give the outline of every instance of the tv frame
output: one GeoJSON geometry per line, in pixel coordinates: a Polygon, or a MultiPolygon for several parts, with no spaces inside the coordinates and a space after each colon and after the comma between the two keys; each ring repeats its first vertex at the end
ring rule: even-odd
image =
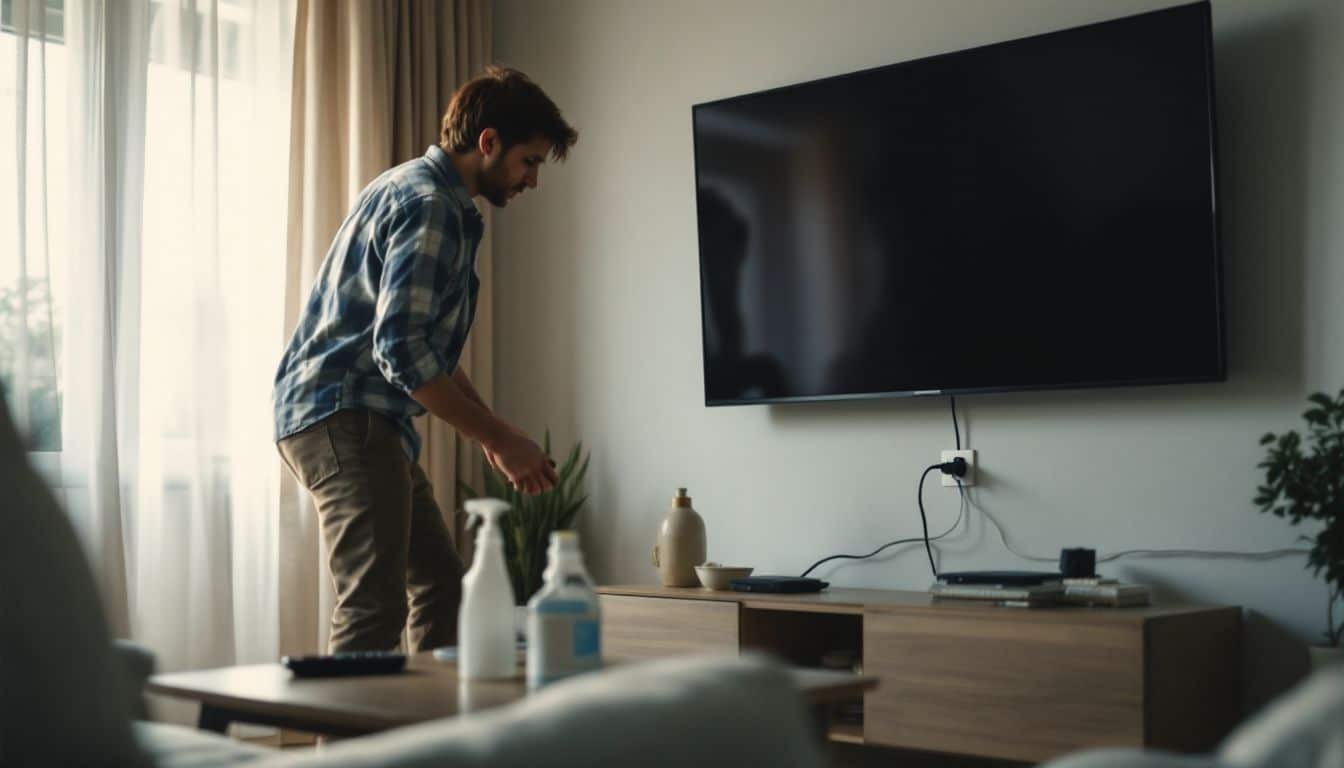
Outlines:
{"type": "Polygon", "coordinates": [[[857,393],[726,399],[710,399],[708,389],[706,348],[708,343],[704,302],[704,244],[697,214],[697,234],[701,336],[702,383],[705,387],[705,406],[709,407],[947,396],[1012,392],[1095,389],[1220,382],[1227,381],[1227,318],[1222,241],[1220,233],[1215,73],[1211,0],[1199,1],[1018,38],[936,54],[713,100],[692,105],[692,145],[697,211],[701,186],[696,123],[699,109],[770,93],[783,92],[866,74],[892,70],[915,63],[958,56],[963,53],[1019,44],[1024,42],[1069,35],[1074,32],[1146,16],[1188,11],[1197,7],[1202,10],[1208,95],[1209,169],[1212,207],[1210,211],[1216,320],[1217,371],[1211,376],[1064,382],[1035,385],[1015,385],[934,389],[878,391],[857,393]]]}

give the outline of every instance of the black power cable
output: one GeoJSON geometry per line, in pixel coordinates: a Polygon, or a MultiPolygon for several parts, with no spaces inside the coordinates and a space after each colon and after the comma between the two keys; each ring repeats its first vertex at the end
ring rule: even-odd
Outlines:
{"type": "Polygon", "coordinates": [[[935,469],[958,478],[958,486],[961,486],[959,478],[965,475],[967,463],[959,457],[952,461],[929,466],[921,476],[917,492],[917,500],[921,515],[923,530],[923,536],[896,540],[885,544],[865,555],[842,554],[829,556],[814,563],[802,573],[800,577],[805,577],[817,567],[832,560],[843,559],[861,560],[870,558],[893,546],[910,543],[924,542],[931,569],[936,580],[937,574],[931,552],[931,541],[943,538],[949,534],[959,525],[962,516],[959,512],[958,518],[948,530],[930,539],[928,532],[926,515],[922,502],[922,485],[927,474],[935,469]]]}
{"type": "MultiPolygon", "coordinates": [[[[800,577],[805,577],[817,567],[832,560],[843,559],[861,560],[870,558],[893,546],[923,541],[931,570],[936,581],[938,575],[931,549],[931,541],[939,539],[951,533],[960,522],[962,516],[961,511],[952,527],[943,533],[931,539],[928,533],[927,517],[922,500],[922,487],[927,474],[936,469],[951,475],[956,479],[963,510],[965,503],[965,490],[960,480],[967,472],[967,462],[960,456],[952,461],[931,465],[922,472],[917,489],[917,502],[921,517],[923,536],[915,538],[899,539],[882,545],[870,553],[864,555],[842,554],[828,556],[814,563],[802,573],[800,577]]],[[[954,430],[956,450],[962,449],[954,395],[949,397],[954,430]]]]}
{"type": "Polygon", "coordinates": [[[951,410],[951,415],[954,428],[955,442],[957,451],[961,449],[961,444],[958,421],[956,411],[955,396],[950,396],[949,399],[951,410]]]}
{"type": "Polygon", "coordinates": [[[923,530],[923,540],[931,571],[935,580],[939,577],[932,555],[930,542],[928,532],[927,519],[922,500],[922,487],[925,479],[930,472],[943,466],[939,464],[934,464],[925,469],[920,478],[917,490],[917,500],[921,518],[921,522],[923,530]]]}
{"type": "Polygon", "coordinates": [[[916,543],[922,541],[924,537],[915,537],[892,541],[881,546],[870,553],[863,555],[842,554],[829,556],[818,561],[812,565],[800,575],[805,578],[812,570],[824,563],[838,559],[849,559],[860,560],[870,558],[891,547],[903,544],[916,543]]]}

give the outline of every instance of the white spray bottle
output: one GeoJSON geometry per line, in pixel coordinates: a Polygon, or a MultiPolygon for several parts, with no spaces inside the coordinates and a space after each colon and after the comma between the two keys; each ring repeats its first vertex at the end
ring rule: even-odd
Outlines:
{"type": "Polygon", "coordinates": [[[503,553],[503,540],[499,520],[511,508],[507,502],[491,498],[466,500],[465,509],[470,516],[481,520],[472,567],[464,576],[458,627],[459,651],[459,674],[464,680],[513,678],[516,671],[515,600],[503,553]]]}

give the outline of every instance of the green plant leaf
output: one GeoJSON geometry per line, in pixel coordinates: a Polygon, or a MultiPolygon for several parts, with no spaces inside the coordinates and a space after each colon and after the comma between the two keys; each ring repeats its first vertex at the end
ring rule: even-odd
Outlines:
{"type": "Polygon", "coordinates": [[[562,529],[569,529],[573,527],[573,524],[578,512],[580,511],[587,500],[586,495],[570,504],[564,511],[559,520],[559,527],[562,529]]]}
{"type": "Polygon", "coordinates": [[[1308,401],[1316,404],[1327,410],[1336,407],[1336,403],[1327,395],[1321,392],[1311,394],[1308,398],[1308,401]]]}
{"type": "Polygon", "coordinates": [[[484,480],[484,489],[487,496],[494,498],[506,499],[508,488],[506,483],[491,469],[487,468],[484,472],[483,476],[484,480]]]}
{"type": "Polygon", "coordinates": [[[576,442],[559,468],[558,473],[563,481],[568,477],[579,454],[582,444],[581,442],[576,442]]]}

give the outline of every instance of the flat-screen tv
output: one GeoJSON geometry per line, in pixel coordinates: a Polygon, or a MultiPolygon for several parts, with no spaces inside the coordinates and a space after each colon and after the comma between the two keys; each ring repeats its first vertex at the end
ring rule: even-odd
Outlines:
{"type": "Polygon", "coordinates": [[[699,104],[692,109],[700,269],[705,399],[711,405],[1225,380],[1224,306],[1218,236],[1211,11],[1203,2],[699,104]]]}

